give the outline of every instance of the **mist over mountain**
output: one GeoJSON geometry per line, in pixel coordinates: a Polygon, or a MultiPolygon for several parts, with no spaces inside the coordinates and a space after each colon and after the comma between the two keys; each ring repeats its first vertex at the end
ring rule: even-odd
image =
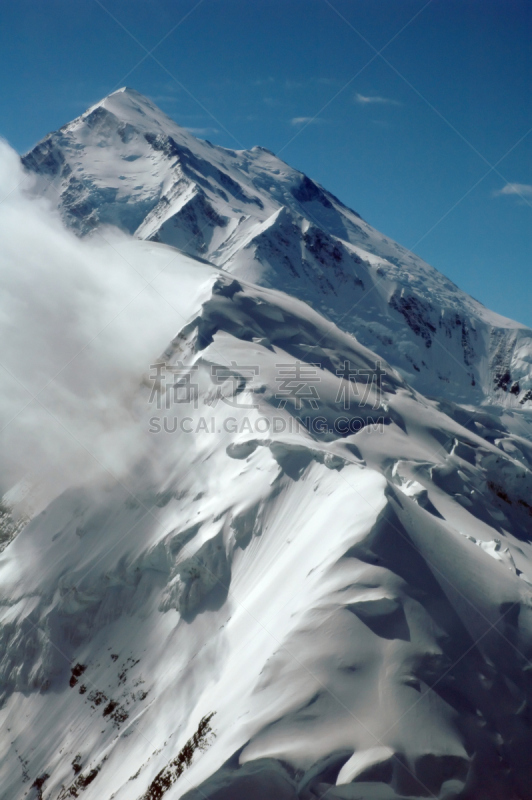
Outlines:
{"type": "Polygon", "coordinates": [[[489,311],[416,256],[377,231],[320,186],[261,147],[246,151],[228,150],[200,140],[177,125],[146,98],[128,88],[117,91],[54,134],[49,135],[22,159],[26,168],[39,177],[36,190],[57,205],[66,224],[82,236],[105,224],[114,225],[138,238],[169,244],[195,257],[199,256],[235,275],[286,292],[305,301],[391,362],[418,390],[461,402],[491,400],[512,408],[532,401],[532,342],[530,330],[489,311]]]}
{"type": "Polygon", "coordinates": [[[330,192],[261,147],[235,152],[196,138],[133,89],[123,88],[47,137],[21,159],[3,146],[0,164],[10,195],[0,206],[6,291],[0,322],[5,348],[0,534],[0,778],[3,798],[116,800],[388,800],[427,797],[449,800],[526,800],[532,797],[532,593],[532,331],[483,307],[429,265],[379,232],[330,192]]]}

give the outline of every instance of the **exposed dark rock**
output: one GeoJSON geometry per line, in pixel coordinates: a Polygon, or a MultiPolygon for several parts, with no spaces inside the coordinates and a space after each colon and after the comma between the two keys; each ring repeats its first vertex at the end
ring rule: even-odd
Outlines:
{"type": "Polygon", "coordinates": [[[43,800],[43,788],[45,783],[50,777],[48,773],[44,773],[43,775],[35,779],[34,783],[32,784],[32,788],[35,788],[37,791],[36,796],[36,800],[43,800]]]}
{"type": "Polygon", "coordinates": [[[291,189],[291,193],[298,202],[303,203],[317,201],[326,208],[332,209],[333,207],[322,189],[305,175],[303,175],[299,183],[291,189]]]}
{"type": "Polygon", "coordinates": [[[176,757],[169,762],[156,776],[148,788],[147,792],[143,795],[142,800],[159,800],[191,764],[196,751],[203,751],[207,748],[211,736],[216,736],[210,724],[215,712],[213,712],[202,718],[195,733],[185,744],[176,757]]]}
{"type": "Polygon", "coordinates": [[[511,376],[509,371],[505,371],[502,373],[496,374],[494,378],[495,388],[500,389],[507,391],[509,384],[511,380],[511,376]]]}
{"type": "Polygon", "coordinates": [[[78,663],[71,669],[71,675],[69,683],[70,687],[72,688],[77,685],[79,677],[84,673],[86,669],[86,665],[78,663]]]}
{"type": "Polygon", "coordinates": [[[436,328],[430,319],[430,315],[433,307],[412,295],[405,295],[396,291],[392,296],[389,301],[390,306],[400,313],[414,333],[424,339],[426,347],[430,348],[432,344],[432,334],[436,333],[436,328]]]}

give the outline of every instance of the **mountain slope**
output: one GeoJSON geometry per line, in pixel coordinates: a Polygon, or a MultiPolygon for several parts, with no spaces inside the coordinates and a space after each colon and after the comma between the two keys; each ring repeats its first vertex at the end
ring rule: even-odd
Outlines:
{"type": "MultiPolygon", "coordinates": [[[[78,235],[86,258],[107,259],[107,248],[90,248],[91,238],[113,224],[129,233],[126,265],[142,262],[149,277],[168,271],[154,300],[175,309],[174,337],[138,378],[134,394],[123,401],[135,444],[133,464],[118,477],[104,468],[81,484],[73,470],[71,485],[24,526],[3,497],[0,524],[0,774],[3,800],[383,800],[532,800],[532,452],[529,405],[530,331],[485,310],[429,266],[382,236],[318,185],[261,148],[236,153],[196,140],[133,90],[121,90],[44,140],[22,160],[34,177],[33,193],[47,196],[78,235]]],[[[102,413],[87,393],[82,415],[102,413]]]]}
{"type": "MultiPolygon", "coordinates": [[[[532,446],[513,436],[483,411],[469,419],[416,393],[388,365],[302,303],[283,294],[239,282],[212,267],[210,289],[201,307],[190,306],[189,318],[161,358],[166,372],[138,393],[139,424],[147,431],[144,456],[126,482],[113,483],[104,474],[99,484],[70,489],[30,523],[0,557],[2,608],[0,672],[4,696],[1,782],[4,798],[177,798],[233,800],[255,797],[309,800],[313,798],[480,797],[497,800],[531,797],[530,759],[531,549],[532,446]],[[305,364],[320,395],[317,409],[311,393],[280,393],[279,369],[305,364]],[[185,403],[174,395],[175,375],[192,376],[198,395],[185,403]],[[347,382],[338,366],[348,362],[351,377],[347,382]]],[[[185,277],[193,281],[194,265],[184,258],[175,274],[185,277]]],[[[206,266],[196,278],[203,285],[206,266]]]]}
{"type": "Polygon", "coordinates": [[[35,191],[58,205],[66,223],[83,236],[100,225],[113,224],[141,238],[167,243],[248,280],[285,291],[308,302],[369,347],[378,351],[420,391],[460,402],[490,402],[517,409],[532,406],[532,332],[528,329],[489,311],[409,251],[379,233],[327,191],[259,146],[247,151],[232,151],[197,139],[162,113],[151,101],[131,89],[122,89],[105,98],[80,117],[47,137],[22,159],[26,168],[36,176],[35,191]]]}

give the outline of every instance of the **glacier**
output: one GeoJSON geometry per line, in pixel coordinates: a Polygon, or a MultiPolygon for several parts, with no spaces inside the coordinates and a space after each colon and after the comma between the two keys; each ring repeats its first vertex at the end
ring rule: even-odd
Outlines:
{"type": "MultiPolygon", "coordinates": [[[[160,290],[175,309],[172,335],[139,371],[127,408],[127,436],[136,438],[130,459],[119,474],[103,467],[81,481],[75,476],[23,526],[13,523],[0,554],[0,781],[5,799],[155,800],[388,800],[427,797],[450,800],[515,800],[532,798],[532,536],[532,331],[484,308],[418,257],[386,238],[320,186],[263,148],[234,152],[195,138],[134,90],[123,88],[49,136],[22,158],[31,195],[80,239],[74,248],[93,248],[97,237],[127,243],[127,257],[136,268],[142,262],[152,279],[172,265],[160,290]],[[315,391],[284,391],[280,368],[297,383],[315,391]]],[[[91,257],[106,260],[104,244],[91,257]]],[[[85,414],[98,413],[87,396],[85,414]]]]}
{"type": "Polygon", "coordinates": [[[132,89],[124,88],[114,93],[57,132],[50,134],[22,159],[26,169],[37,176],[35,191],[59,206],[64,222],[82,235],[102,225],[113,224],[139,238],[169,244],[195,257],[199,256],[235,275],[288,293],[303,300],[383,356],[420,391],[460,402],[492,400],[509,408],[532,403],[531,330],[485,309],[424,261],[374,229],[323,188],[263,148],[235,152],[198,139],[163,114],[153,103],[132,89]]]}

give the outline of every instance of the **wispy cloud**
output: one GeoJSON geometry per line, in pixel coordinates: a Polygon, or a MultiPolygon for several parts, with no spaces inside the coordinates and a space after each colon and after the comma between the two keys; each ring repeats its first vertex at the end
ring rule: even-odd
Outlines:
{"type": "Polygon", "coordinates": [[[219,130],[213,127],[188,127],[187,125],[186,130],[195,135],[205,135],[219,133],[219,130]]]}
{"type": "Polygon", "coordinates": [[[365,96],[359,93],[355,94],[355,102],[362,105],[377,104],[395,105],[397,106],[402,104],[399,101],[392,99],[380,96],[365,96]]]}
{"type": "Polygon", "coordinates": [[[509,195],[516,195],[522,197],[532,197],[532,185],[528,184],[514,183],[507,183],[504,187],[494,192],[494,196],[509,195]]]}
{"type": "Polygon", "coordinates": [[[176,294],[176,280],[167,269],[168,256],[137,247],[142,243],[114,229],[106,229],[101,236],[79,239],[63,226],[56,212],[23,192],[25,178],[18,154],[0,140],[0,183],[5,197],[0,206],[0,268],[3,285],[0,313],[0,341],[9,341],[9,348],[3,348],[0,376],[0,417],[3,429],[0,457],[0,495],[23,479],[31,487],[30,510],[36,511],[73,484],[86,486],[92,480],[112,473],[120,483],[150,450],[132,402],[149,365],[175,333],[176,320],[184,314],[176,294]],[[27,369],[27,353],[32,353],[32,370],[27,369]],[[36,394],[36,402],[23,405],[36,394]],[[171,307],[164,299],[172,296],[171,307]],[[146,291],[151,282],[154,291],[146,291]]]}
{"type": "Polygon", "coordinates": [[[295,90],[300,89],[305,87],[305,82],[290,79],[286,79],[284,83],[284,85],[285,89],[290,90],[295,90]]]}
{"type": "Polygon", "coordinates": [[[322,124],[326,121],[318,117],[300,116],[302,117],[295,117],[290,120],[290,125],[297,126],[309,124],[322,124]]]}
{"type": "Polygon", "coordinates": [[[176,96],[170,95],[166,95],[163,94],[159,95],[151,96],[152,101],[157,104],[166,103],[175,103],[179,100],[176,96]]]}
{"type": "Polygon", "coordinates": [[[252,85],[257,86],[261,86],[270,85],[274,83],[275,83],[275,79],[271,76],[264,78],[259,78],[252,81],[252,85]]]}

